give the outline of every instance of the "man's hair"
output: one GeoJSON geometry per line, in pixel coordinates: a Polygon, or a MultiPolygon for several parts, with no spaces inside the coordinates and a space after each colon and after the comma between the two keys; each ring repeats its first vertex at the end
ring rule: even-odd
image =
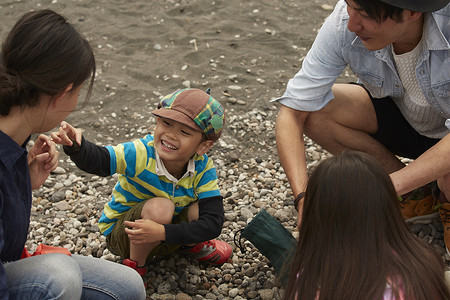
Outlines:
{"type": "Polygon", "coordinates": [[[390,18],[397,22],[402,22],[402,13],[404,9],[387,4],[378,0],[353,0],[356,5],[361,9],[365,11],[369,17],[375,20],[379,23],[383,22],[388,18],[390,18]]]}

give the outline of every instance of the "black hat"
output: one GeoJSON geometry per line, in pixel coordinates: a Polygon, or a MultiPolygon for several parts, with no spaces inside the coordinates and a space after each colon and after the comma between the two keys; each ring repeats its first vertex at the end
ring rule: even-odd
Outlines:
{"type": "Polygon", "coordinates": [[[439,10],[443,8],[448,4],[450,0],[379,0],[392,6],[419,12],[431,12],[439,10]]]}

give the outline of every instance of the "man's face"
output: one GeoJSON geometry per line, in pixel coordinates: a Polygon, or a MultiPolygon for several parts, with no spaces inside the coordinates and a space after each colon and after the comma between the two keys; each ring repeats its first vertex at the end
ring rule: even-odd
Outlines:
{"type": "Polygon", "coordinates": [[[368,16],[366,12],[361,9],[353,0],[346,0],[347,6],[347,11],[349,16],[348,29],[360,38],[365,48],[372,51],[378,50],[383,48],[390,44],[401,41],[408,28],[408,24],[403,21],[396,21],[388,17],[388,18],[380,23],[368,16]]]}

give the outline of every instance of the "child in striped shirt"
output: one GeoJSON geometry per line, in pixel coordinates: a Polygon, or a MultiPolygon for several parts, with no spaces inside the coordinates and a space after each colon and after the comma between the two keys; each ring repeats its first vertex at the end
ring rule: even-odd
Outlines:
{"type": "Polygon", "coordinates": [[[100,231],[107,237],[108,248],[115,254],[124,258],[123,263],[135,269],[143,276],[147,270],[146,265],[153,257],[170,254],[177,251],[191,256],[199,261],[217,265],[221,265],[231,257],[232,249],[228,243],[214,239],[220,235],[224,219],[223,198],[219,192],[217,173],[212,161],[206,153],[220,137],[225,121],[225,112],[221,104],[206,92],[191,88],[176,91],[162,98],[157,109],[152,112],[157,118],[157,123],[154,133],[137,140],[120,144],[115,146],[100,147],[84,139],[80,130],[63,121],[58,131],[51,134],[55,142],[64,145],[64,150],[79,168],[87,172],[103,176],[118,174],[119,178],[112,194],[112,198],[105,206],[99,222],[100,231]]]}

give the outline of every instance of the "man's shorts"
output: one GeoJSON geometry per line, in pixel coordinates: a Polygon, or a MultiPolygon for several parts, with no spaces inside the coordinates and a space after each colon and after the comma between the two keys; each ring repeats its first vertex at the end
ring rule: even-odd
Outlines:
{"type": "MultiPolygon", "coordinates": [[[[147,201],[142,201],[131,208],[120,217],[114,226],[110,234],[106,238],[108,249],[114,254],[124,258],[130,258],[130,240],[124,230],[126,226],[124,224],[125,221],[134,221],[141,218],[141,212],[143,207],[147,201]]],[[[182,245],[178,244],[167,244],[163,242],[154,248],[147,257],[148,262],[156,256],[166,256],[176,251],[182,245]]],[[[188,214],[189,206],[186,206],[179,214],[173,218],[172,223],[176,224],[183,221],[188,222],[188,214]]]]}
{"type": "Polygon", "coordinates": [[[374,134],[370,135],[390,150],[394,154],[406,158],[415,159],[441,140],[438,139],[429,138],[418,133],[408,122],[404,117],[391,97],[381,98],[373,98],[367,90],[366,90],[372,101],[375,110],[378,126],[378,131],[374,134]]]}

